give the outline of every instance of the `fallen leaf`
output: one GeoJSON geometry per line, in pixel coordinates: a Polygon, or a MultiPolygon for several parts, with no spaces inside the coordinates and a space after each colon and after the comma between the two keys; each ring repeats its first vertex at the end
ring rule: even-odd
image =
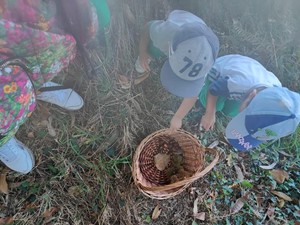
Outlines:
{"type": "Polygon", "coordinates": [[[240,167],[236,165],[234,165],[235,170],[237,175],[237,178],[241,181],[245,180],[244,179],[244,176],[240,167]]]}
{"type": "Polygon", "coordinates": [[[162,210],[158,204],[154,209],[152,215],[152,220],[156,220],[160,215],[162,210]]]}
{"type": "Polygon", "coordinates": [[[248,180],[244,180],[240,183],[241,187],[248,188],[253,188],[253,184],[249,181],[248,180]]]}
{"type": "Polygon", "coordinates": [[[216,139],[215,141],[211,143],[208,147],[209,148],[215,148],[219,143],[218,139],[217,141],[216,139]]]}
{"type": "Polygon", "coordinates": [[[118,80],[124,82],[129,82],[129,78],[127,76],[123,75],[119,74],[121,75],[118,75],[118,80]]]}
{"type": "Polygon", "coordinates": [[[135,79],[134,80],[134,84],[137,85],[139,84],[149,77],[149,73],[147,73],[135,79]]]}
{"type": "Polygon", "coordinates": [[[35,136],[33,132],[29,132],[27,135],[28,138],[34,138],[35,136]]]}
{"type": "Polygon", "coordinates": [[[273,162],[272,164],[265,166],[261,165],[260,167],[263,169],[268,170],[273,169],[277,164],[277,162],[273,162]]]}
{"type": "Polygon", "coordinates": [[[120,85],[122,89],[129,89],[131,87],[131,83],[127,76],[122,75],[118,75],[118,76],[117,78],[120,85]]]}
{"type": "Polygon", "coordinates": [[[251,173],[247,172],[247,171],[245,166],[243,162],[244,161],[239,162],[241,163],[243,173],[246,175],[249,175],[251,173]]]}
{"type": "Polygon", "coordinates": [[[242,209],[244,205],[245,199],[246,198],[242,197],[238,199],[237,200],[234,205],[230,208],[230,213],[233,214],[237,213],[238,212],[242,209]]]}
{"type": "Polygon", "coordinates": [[[56,213],[58,210],[58,208],[56,207],[52,207],[50,208],[43,213],[42,217],[47,218],[45,219],[52,217],[52,215],[56,213]]]}
{"type": "Polygon", "coordinates": [[[0,218],[0,225],[2,225],[13,224],[14,220],[13,217],[3,217],[5,218],[0,218]]]}
{"type": "Polygon", "coordinates": [[[0,191],[6,194],[8,194],[8,185],[6,180],[6,176],[7,172],[5,171],[6,172],[2,172],[0,175],[0,191]]]}
{"type": "Polygon", "coordinates": [[[198,219],[202,221],[206,220],[205,219],[205,212],[199,212],[201,213],[194,214],[194,218],[198,219]]]}
{"type": "Polygon", "coordinates": [[[239,183],[235,183],[231,185],[228,187],[233,188],[231,189],[238,188],[239,187],[239,183]]]}
{"type": "Polygon", "coordinates": [[[290,157],[294,156],[283,151],[277,151],[283,155],[290,157]]]}
{"type": "Polygon", "coordinates": [[[147,215],[145,219],[145,220],[146,223],[150,223],[151,222],[151,218],[150,215],[147,215]]]}
{"type": "Polygon", "coordinates": [[[292,201],[292,199],[287,195],[282,192],[276,191],[272,191],[270,192],[277,196],[285,200],[286,201],[292,201]]]}
{"type": "Polygon", "coordinates": [[[283,199],[279,199],[279,208],[283,208],[284,204],[285,206],[285,201],[283,199]]]}
{"type": "Polygon", "coordinates": [[[158,154],[154,156],[155,165],[157,169],[161,171],[165,170],[168,165],[170,161],[170,155],[162,153],[158,153],[158,154]]]}
{"type": "Polygon", "coordinates": [[[270,171],[271,176],[279,183],[281,184],[282,183],[286,180],[284,179],[288,179],[289,178],[289,174],[286,171],[278,169],[272,169],[274,170],[270,171]]]}
{"type": "Polygon", "coordinates": [[[198,205],[199,197],[198,197],[194,200],[193,207],[193,213],[194,215],[198,213],[198,205]]]}

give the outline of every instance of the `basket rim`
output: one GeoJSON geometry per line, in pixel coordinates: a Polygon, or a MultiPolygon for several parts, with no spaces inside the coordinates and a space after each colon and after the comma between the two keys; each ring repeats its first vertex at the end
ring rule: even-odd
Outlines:
{"type": "MultiPolygon", "coordinates": [[[[137,179],[136,174],[138,165],[137,161],[141,152],[142,148],[150,139],[156,136],[160,135],[164,133],[169,133],[170,135],[170,131],[169,128],[165,128],[152,133],[145,138],[143,140],[137,148],[133,158],[133,163],[132,170],[134,181],[138,188],[145,194],[145,192],[149,191],[153,192],[154,191],[169,191],[173,189],[178,188],[182,191],[189,185],[196,180],[202,177],[208,173],[217,163],[219,159],[219,152],[215,149],[209,148],[205,148],[197,138],[192,134],[184,130],[180,130],[174,131],[178,133],[183,133],[191,137],[194,142],[200,146],[198,147],[203,147],[204,151],[209,153],[213,155],[214,159],[209,165],[204,168],[200,169],[194,173],[195,174],[190,177],[185,179],[174,183],[160,186],[148,186],[144,185],[137,179]]],[[[159,198],[163,198],[161,195],[159,198]]],[[[147,195],[150,197],[148,192],[147,195]]]]}

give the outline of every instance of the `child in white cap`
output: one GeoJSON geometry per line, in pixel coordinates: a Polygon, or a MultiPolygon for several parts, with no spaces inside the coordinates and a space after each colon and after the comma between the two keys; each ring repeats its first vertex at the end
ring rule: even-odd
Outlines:
{"type": "Polygon", "coordinates": [[[283,87],[269,87],[259,92],[248,101],[248,105],[245,104],[240,113],[231,120],[226,129],[226,137],[232,146],[241,151],[247,151],[266,141],[275,140],[295,132],[300,122],[300,95],[283,87]]]}
{"type": "Polygon", "coordinates": [[[207,109],[201,120],[201,125],[204,129],[208,130],[212,128],[214,124],[216,111],[221,111],[228,116],[233,117],[226,128],[226,136],[230,144],[237,149],[241,151],[246,151],[251,149],[266,141],[275,140],[295,132],[300,121],[300,95],[285,88],[281,87],[281,83],[275,75],[263,67],[260,63],[253,59],[242,55],[227,55],[218,58],[213,67],[208,74],[204,86],[201,91],[199,97],[200,102],[207,109]]]}
{"type": "Polygon", "coordinates": [[[171,120],[171,129],[179,129],[182,124],[182,120],[194,105],[197,100],[200,91],[204,83],[205,77],[213,65],[217,56],[219,49],[219,41],[217,37],[209,27],[205,24],[203,20],[191,13],[181,10],[176,10],[171,12],[166,20],[156,20],[148,22],[142,35],[139,48],[139,56],[136,62],[136,70],[141,73],[150,70],[149,63],[152,58],[158,58],[162,56],[168,57],[161,70],[160,78],[163,85],[168,91],[177,96],[184,98],[179,108],[171,120]]]}
{"type": "Polygon", "coordinates": [[[200,93],[199,96],[200,103],[205,107],[206,111],[201,120],[201,126],[206,130],[213,128],[215,121],[215,117],[216,111],[221,111],[226,115],[230,117],[234,117],[239,113],[242,102],[246,102],[262,89],[269,87],[281,87],[281,84],[277,77],[271,72],[267,70],[257,61],[248,57],[240,55],[225,55],[217,59],[213,67],[208,74],[206,79],[205,84],[200,93]]]}

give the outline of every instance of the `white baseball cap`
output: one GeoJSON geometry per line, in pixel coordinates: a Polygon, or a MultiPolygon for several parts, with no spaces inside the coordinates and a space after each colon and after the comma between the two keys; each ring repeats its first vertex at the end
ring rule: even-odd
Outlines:
{"type": "Polygon", "coordinates": [[[232,146],[241,151],[246,151],[268,140],[275,140],[295,132],[300,121],[300,95],[285,88],[281,87],[270,87],[261,91],[255,96],[247,107],[230,121],[226,129],[226,137],[232,146]]]}
{"type": "Polygon", "coordinates": [[[172,42],[169,47],[169,59],[164,64],[161,70],[160,78],[163,85],[168,91],[177,96],[182,97],[194,97],[198,95],[204,83],[205,77],[206,75],[212,67],[218,54],[219,48],[219,40],[212,30],[204,24],[199,22],[193,22],[181,26],[174,36],[172,42]]]}

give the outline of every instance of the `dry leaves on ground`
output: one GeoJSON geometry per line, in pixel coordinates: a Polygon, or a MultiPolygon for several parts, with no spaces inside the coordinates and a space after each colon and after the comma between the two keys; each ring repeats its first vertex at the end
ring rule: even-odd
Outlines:
{"type": "Polygon", "coordinates": [[[279,183],[281,184],[282,183],[287,179],[289,178],[289,174],[286,171],[278,169],[272,169],[274,170],[270,171],[271,176],[279,183]]]}
{"type": "Polygon", "coordinates": [[[238,213],[243,207],[246,199],[244,198],[246,197],[242,197],[238,199],[237,200],[234,205],[230,208],[230,213],[233,214],[238,213]]]}
{"type": "Polygon", "coordinates": [[[196,219],[201,220],[199,221],[204,221],[205,219],[205,212],[198,212],[198,205],[199,197],[198,197],[194,200],[193,213],[193,217],[196,219]]]}
{"type": "Polygon", "coordinates": [[[156,220],[160,215],[162,210],[158,204],[154,209],[152,215],[152,220],[156,220]]]}
{"type": "Polygon", "coordinates": [[[7,171],[3,171],[0,175],[0,191],[3,193],[8,194],[8,185],[6,179],[6,177],[7,171]]]}
{"type": "Polygon", "coordinates": [[[42,216],[43,217],[47,219],[53,216],[53,215],[60,209],[56,207],[52,207],[50,208],[43,213],[42,216]]]}
{"type": "Polygon", "coordinates": [[[244,176],[242,171],[240,167],[236,165],[234,165],[235,170],[237,175],[237,177],[239,181],[243,181],[244,180],[244,176]]]}
{"type": "Polygon", "coordinates": [[[292,199],[287,195],[282,192],[276,191],[272,191],[270,192],[277,196],[281,198],[286,201],[292,201],[292,199]]]}
{"type": "Polygon", "coordinates": [[[272,164],[264,166],[265,165],[262,165],[259,167],[266,170],[270,170],[274,168],[277,164],[277,162],[273,162],[272,164]]]}
{"type": "Polygon", "coordinates": [[[6,225],[13,224],[14,220],[13,217],[3,217],[5,218],[0,218],[0,225],[6,225]]]}

